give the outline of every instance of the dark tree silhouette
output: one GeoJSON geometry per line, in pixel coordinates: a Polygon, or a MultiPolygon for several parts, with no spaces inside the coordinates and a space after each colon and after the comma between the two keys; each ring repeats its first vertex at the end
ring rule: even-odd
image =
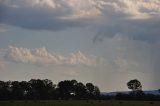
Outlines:
{"type": "Polygon", "coordinates": [[[58,90],[60,91],[62,98],[63,99],[67,99],[71,97],[72,93],[75,93],[73,91],[74,87],[74,83],[76,83],[68,80],[64,80],[66,81],[62,81],[58,83],[58,90]]]}
{"type": "Polygon", "coordinates": [[[98,86],[95,86],[94,91],[94,96],[99,98],[100,92],[100,90],[98,86]]]}
{"type": "Polygon", "coordinates": [[[12,99],[18,99],[16,100],[20,99],[23,99],[24,95],[24,90],[21,85],[20,82],[16,81],[12,81],[14,82],[11,82],[11,89],[12,93],[11,91],[12,99]]]}
{"type": "Polygon", "coordinates": [[[11,82],[9,80],[8,82],[0,81],[0,100],[7,100],[11,98],[11,87],[10,89],[11,82]]]}
{"type": "Polygon", "coordinates": [[[38,80],[34,79],[31,79],[29,82],[31,86],[32,89],[28,92],[30,96],[34,98],[35,99],[49,99],[49,96],[48,95],[53,91],[54,87],[54,86],[51,80],[46,79],[44,80],[36,79],[38,80]]]}
{"type": "Polygon", "coordinates": [[[131,94],[130,92],[131,97],[138,99],[142,98],[142,96],[143,98],[145,94],[144,93],[142,90],[142,86],[140,82],[141,81],[139,81],[136,79],[132,80],[130,80],[127,84],[128,88],[132,90],[131,94]]]}
{"type": "Polygon", "coordinates": [[[80,82],[76,84],[75,87],[75,98],[84,99],[85,99],[87,95],[87,91],[86,86],[82,83],[80,82]]]}
{"type": "Polygon", "coordinates": [[[95,96],[93,95],[94,89],[94,85],[91,83],[87,83],[86,86],[87,91],[88,95],[87,93],[88,97],[89,98],[93,98],[95,96]]]}
{"type": "Polygon", "coordinates": [[[56,87],[55,83],[54,85],[51,80],[45,79],[44,80],[38,79],[32,79],[29,81],[20,81],[22,82],[16,81],[11,81],[3,82],[5,81],[0,81],[0,100],[28,100],[26,99],[33,100],[40,100],[61,99],[91,99],[98,98],[100,94],[99,88],[91,83],[87,83],[86,86],[82,83],[75,80],[68,80],[60,81],[56,87]]]}
{"type": "Polygon", "coordinates": [[[141,81],[139,81],[136,79],[132,80],[130,80],[127,84],[128,88],[132,90],[133,92],[140,91],[142,90],[142,86],[140,82],[141,81]]]}
{"type": "Polygon", "coordinates": [[[32,79],[29,81],[20,81],[22,82],[16,81],[0,81],[0,100],[48,100],[67,99],[75,99],[79,100],[86,99],[108,99],[127,100],[160,100],[160,95],[148,94],[144,94],[143,90],[142,92],[142,86],[141,84],[137,79],[131,80],[127,83],[128,88],[132,90],[132,92],[128,94],[123,94],[123,93],[115,95],[116,96],[110,95],[112,96],[106,95],[108,96],[102,95],[100,95],[100,91],[98,87],[98,86],[93,85],[92,83],[87,83],[85,86],[82,82],[78,82],[75,80],[68,80],[60,81],[56,86],[51,80],[45,79],[44,80],[38,79],[32,79]]]}
{"type": "Polygon", "coordinates": [[[100,91],[98,87],[99,86],[95,86],[91,83],[87,83],[86,86],[87,91],[88,95],[87,93],[88,97],[89,98],[96,99],[96,97],[98,97],[100,95],[100,91]]]}

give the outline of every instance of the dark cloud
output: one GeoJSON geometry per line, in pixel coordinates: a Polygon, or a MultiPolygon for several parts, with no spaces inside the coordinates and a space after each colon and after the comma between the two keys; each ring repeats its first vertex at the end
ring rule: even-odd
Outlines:
{"type": "Polygon", "coordinates": [[[109,38],[119,35],[117,34],[121,35],[126,36],[131,39],[136,40],[146,41],[149,42],[153,42],[159,39],[160,37],[159,35],[160,31],[160,19],[149,19],[147,20],[142,20],[144,21],[136,20],[121,20],[118,24],[118,22],[113,25],[107,25],[107,23],[106,22],[106,26],[101,26],[98,30],[97,35],[95,36],[93,41],[95,42],[96,41],[103,41],[105,37],[109,37],[109,38]]]}
{"type": "MultiPolygon", "coordinates": [[[[57,30],[61,30],[72,27],[73,28],[79,26],[79,27],[86,26],[87,26],[88,22],[87,23],[88,19],[91,20],[91,17],[88,16],[93,15],[91,14],[95,15],[99,13],[98,6],[96,9],[96,6],[90,4],[90,1],[86,0],[86,5],[82,5],[85,7],[83,8],[80,6],[75,7],[74,5],[78,5],[78,3],[83,3],[84,1],[77,0],[77,2],[75,1],[64,1],[58,0],[60,1],[52,0],[46,0],[38,1],[32,0],[29,2],[26,0],[15,0],[13,1],[9,0],[3,1],[5,0],[1,0],[0,3],[1,3],[0,6],[0,23],[11,25],[24,28],[36,30],[52,30],[56,31],[57,30]],[[91,5],[91,7],[86,7],[89,5],[91,5]],[[89,9],[87,10],[85,12],[85,9],[89,9]],[[85,17],[89,17],[90,18],[85,18],[85,17]],[[94,12],[91,10],[95,10],[94,12]]],[[[92,0],[94,3],[94,1],[97,2],[96,0],[92,0]]]]}
{"type": "Polygon", "coordinates": [[[34,30],[54,30],[52,31],[62,30],[68,28],[90,26],[94,29],[99,30],[98,31],[93,41],[103,41],[105,37],[113,37],[118,34],[129,37],[130,39],[151,42],[155,40],[159,39],[160,27],[160,10],[159,6],[160,2],[156,0],[157,2],[151,0],[145,1],[134,0],[136,1],[124,0],[119,0],[115,1],[109,0],[108,1],[104,0],[86,0],[85,2],[80,0],[57,1],[55,0],[41,0],[43,1],[37,0],[38,1],[33,0],[29,1],[25,0],[0,0],[0,23],[11,25],[34,30]]]}
{"type": "MultiPolygon", "coordinates": [[[[54,9],[52,12],[47,9],[45,9],[30,7],[31,8],[25,7],[21,8],[17,7],[9,7],[4,5],[0,5],[1,8],[0,9],[1,11],[0,16],[0,23],[16,26],[29,29],[36,30],[61,30],[66,28],[69,27],[81,26],[81,23],[76,21],[68,21],[60,19],[59,20],[60,15],[61,14],[56,11],[54,13],[54,9]]],[[[62,15],[67,14],[65,13],[61,13],[62,15]]],[[[59,12],[61,12],[60,10],[59,12]]],[[[67,13],[67,10],[66,11],[67,13]]]]}
{"type": "Polygon", "coordinates": [[[111,0],[108,0],[106,5],[104,8],[102,18],[99,20],[101,20],[97,28],[97,25],[96,27],[98,31],[96,35],[93,40],[94,42],[98,41],[102,41],[105,40],[106,36],[108,39],[118,35],[128,36],[127,37],[133,40],[138,40],[142,41],[153,42],[158,39],[159,39],[160,27],[160,6],[159,8],[160,1],[156,0],[155,1],[149,0],[145,1],[133,0],[135,1],[125,0],[119,0],[115,1],[111,0]]]}

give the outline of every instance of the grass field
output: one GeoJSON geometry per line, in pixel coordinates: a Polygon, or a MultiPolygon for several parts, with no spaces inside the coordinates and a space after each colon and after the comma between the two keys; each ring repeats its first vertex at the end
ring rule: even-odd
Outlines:
{"type": "Polygon", "coordinates": [[[92,100],[86,101],[88,100],[80,101],[71,101],[73,100],[63,101],[58,100],[56,101],[2,101],[0,102],[0,106],[160,106],[160,101],[90,101],[92,100]]]}

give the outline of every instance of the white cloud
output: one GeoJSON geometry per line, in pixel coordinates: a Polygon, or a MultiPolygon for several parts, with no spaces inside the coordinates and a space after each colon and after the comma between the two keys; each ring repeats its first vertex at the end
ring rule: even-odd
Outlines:
{"type": "Polygon", "coordinates": [[[61,13],[62,18],[63,16],[67,18],[81,18],[88,17],[92,18],[93,16],[97,16],[103,14],[103,9],[105,13],[106,12],[105,10],[113,12],[122,13],[127,14],[132,16],[132,18],[143,18],[152,17],[156,15],[160,16],[159,15],[160,11],[160,6],[159,8],[160,2],[159,0],[29,0],[31,1],[25,0],[14,0],[16,1],[8,0],[2,0],[0,3],[9,7],[16,8],[23,8],[27,9],[28,8],[32,8],[33,10],[38,9],[50,11],[49,13],[48,11],[49,16],[51,16],[50,19],[52,17],[52,13],[58,11],[56,12],[61,12],[66,10],[70,10],[67,12],[68,14],[61,13]]]}
{"type": "MultiPolygon", "coordinates": [[[[109,24],[105,22],[110,22],[110,24],[114,23],[115,22],[120,23],[122,19],[127,21],[136,19],[141,20],[156,18],[156,20],[159,20],[160,14],[160,1],[158,0],[13,0],[1,0],[0,3],[1,10],[0,15],[2,16],[0,22],[6,24],[13,25],[21,27],[30,29],[57,30],[61,30],[63,29],[78,26],[76,27],[85,26],[94,26],[98,27],[97,24],[93,24],[94,22],[98,22],[98,25],[103,23],[105,24],[109,24]],[[102,20],[102,18],[104,19],[106,20],[102,20]],[[29,18],[26,17],[31,17],[29,18]]],[[[153,21],[155,20],[150,20],[153,21]]]]}
{"type": "Polygon", "coordinates": [[[25,1],[28,3],[33,6],[37,6],[37,5],[41,7],[47,6],[52,8],[56,8],[58,5],[57,3],[56,5],[56,0],[33,0],[35,1],[32,0],[31,2],[29,1],[25,1]]]}
{"type": "Polygon", "coordinates": [[[96,57],[92,56],[86,55],[80,52],[80,51],[76,53],[72,53],[70,56],[66,57],[59,54],[48,52],[45,47],[41,48],[31,49],[23,48],[19,48],[11,46],[7,49],[7,50],[5,54],[5,58],[12,61],[22,63],[34,64],[41,65],[63,65],[80,66],[94,66],[98,63],[98,59],[96,57]]]}
{"type": "Polygon", "coordinates": [[[103,9],[103,5],[106,3],[102,0],[29,0],[31,1],[25,0],[18,0],[14,1],[10,0],[6,0],[1,2],[1,4],[2,4],[9,7],[14,8],[32,8],[33,10],[38,9],[50,11],[48,12],[51,16],[55,17],[51,14],[54,12],[60,12],[61,14],[60,16],[65,17],[66,17],[66,19],[72,18],[72,19],[76,18],[80,18],[89,17],[96,16],[101,14],[101,9],[103,9]],[[63,14],[61,12],[63,11],[67,12],[67,14],[63,14]],[[66,11],[67,9],[68,11],[68,12],[66,11]]]}
{"type": "Polygon", "coordinates": [[[111,6],[109,7],[113,8],[114,11],[118,13],[123,13],[129,16],[128,18],[135,19],[144,19],[153,17],[158,16],[159,18],[160,14],[160,1],[158,0],[113,0],[115,1],[111,0],[107,0],[109,1],[105,0],[107,1],[107,6],[111,6]]]}
{"type": "Polygon", "coordinates": [[[94,16],[97,16],[101,14],[101,10],[99,9],[103,9],[103,5],[106,3],[102,0],[35,0],[31,2],[29,2],[27,3],[33,6],[44,7],[50,7],[52,9],[57,9],[57,11],[59,11],[58,9],[60,9],[64,11],[66,9],[70,10],[70,13],[65,16],[59,17],[62,19],[70,19],[68,20],[72,19],[85,18],[89,17],[90,18],[94,16]]]}
{"type": "Polygon", "coordinates": [[[69,0],[65,1],[67,5],[71,8],[72,12],[72,14],[68,16],[62,17],[62,19],[68,19],[70,20],[82,18],[90,18],[98,16],[100,16],[102,13],[101,9],[103,9],[103,7],[105,4],[106,3],[102,0],[69,0]]]}

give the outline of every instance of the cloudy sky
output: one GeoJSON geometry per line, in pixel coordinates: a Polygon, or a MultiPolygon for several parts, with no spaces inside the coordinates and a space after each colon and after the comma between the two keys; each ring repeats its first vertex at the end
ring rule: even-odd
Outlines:
{"type": "Polygon", "coordinates": [[[42,79],[47,78],[53,80],[54,83],[67,79],[75,79],[84,83],[91,82],[98,86],[103,91],[120,91],[127,90],[126,83],[132,79],[137,79],[141,81],[144,90],[156,89],[160,88],[160,42],[160,0],[0,0],[0,80],[28,80],[32,78],[40,78],[42,79]]]}

